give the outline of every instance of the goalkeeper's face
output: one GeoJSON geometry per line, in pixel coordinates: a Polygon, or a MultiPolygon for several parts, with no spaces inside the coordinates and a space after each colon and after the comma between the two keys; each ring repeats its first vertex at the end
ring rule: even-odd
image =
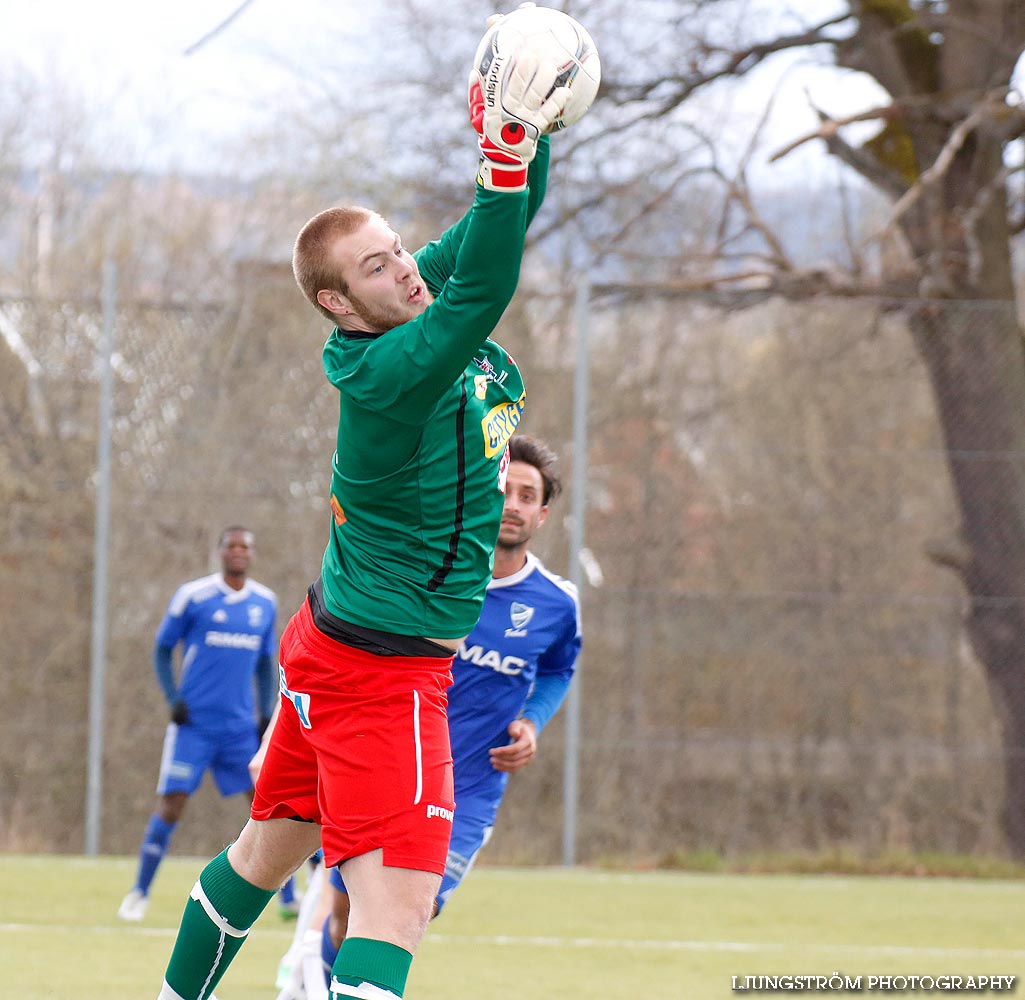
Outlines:
{"type": "Polygon", "coordinates": [[[339,317],[339,326],[344,329],[376,333],[382,333],[411,320],[423,312],[432,300],[412,256],[404,247],[398,235],[379,216],[372,216],[368,221],[352,233],[338,239],[333,249],[333,256],[340,269],[340,286],[347,290],[334,292],[335,300],[327,307],[339,317]]]}

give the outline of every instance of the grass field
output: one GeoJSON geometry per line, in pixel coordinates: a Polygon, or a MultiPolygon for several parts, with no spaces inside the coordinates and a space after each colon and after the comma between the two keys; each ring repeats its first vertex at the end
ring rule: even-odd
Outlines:
{"type": "MultiPolygon", "coordinates": [[[[413,966],[406,994],[409,1000],[709,1000],[734,995],[732,977],[781,975],[863,976],[878,975],[1012,975],[1025,978],[1025,884],[1012,881],[808,876],[691,875],[680,873],[618,874],[585,870],[519,870],[476,869],[429,932],[413,966]]],[[[0,997],[21,1000],[155,1000],[184,899],[203,862],[195,859],[169,858],[158,877],[145,923],[124,926],[114,913],[134,874],[134,858],[0,857],[0,997]]],[[[220,1000],[274,1000],[276,963],[290,942],[291,932],[272,907],[259,920],[244,949],[216,991],[220,1000]]]]}

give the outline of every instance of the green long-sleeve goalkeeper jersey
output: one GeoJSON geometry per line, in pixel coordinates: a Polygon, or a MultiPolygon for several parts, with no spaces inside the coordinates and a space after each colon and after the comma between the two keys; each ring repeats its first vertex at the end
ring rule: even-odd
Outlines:
{"type": "Polygon", "coordinates": [[[548,149],[545,140],[531,168],[529,193],[495,193],[478,187],[473,206],[463,219],[414,255],[423,278],[436,299],[420,316],[379,336],[333,330],[322,355],[327,378],[340,392],[340,412],[331,488],[332,529],[322,564],[323,597],[327,610],[348,623],[401,635],[451,639],[469,633],[477,622],[492,567],[493,550],[502,513],[506,447],[523,411],[525,392],[520,374],[510,355],[489,337],[515,291],[527,224],[544,194],[548,149]]]}

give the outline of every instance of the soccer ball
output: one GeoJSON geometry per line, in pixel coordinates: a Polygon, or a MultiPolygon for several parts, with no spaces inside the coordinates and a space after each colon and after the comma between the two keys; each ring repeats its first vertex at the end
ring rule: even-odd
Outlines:
{"type": "Polygon", "coordinates": [[[542,59],[553,59],[561,70],[554,85],[570,87],[570,96],[565,108],[552,125],[550,131],[563,129],[580,120],[591,105],[597,93],[601,72],[598,52],[590,36],[580,23],[560,10],[524,3],[514,11],[502,17],[486,32],[478,47],[473,66],[481,77],[485,76],[495,54],[511,55],[519,50],[528,49],[542,59]]]}

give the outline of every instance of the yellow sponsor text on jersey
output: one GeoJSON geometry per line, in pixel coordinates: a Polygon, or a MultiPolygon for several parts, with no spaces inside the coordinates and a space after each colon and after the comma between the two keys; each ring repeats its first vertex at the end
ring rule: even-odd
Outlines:
{"type": "Polygon", "coordinates": [[[502,453],[515,430],[520,420],[525,404],[525,392],[516,401],[502,404],[491,409],[484,417],[481,424],[484,438],[486,458],[492,458],[502,453]]]}

